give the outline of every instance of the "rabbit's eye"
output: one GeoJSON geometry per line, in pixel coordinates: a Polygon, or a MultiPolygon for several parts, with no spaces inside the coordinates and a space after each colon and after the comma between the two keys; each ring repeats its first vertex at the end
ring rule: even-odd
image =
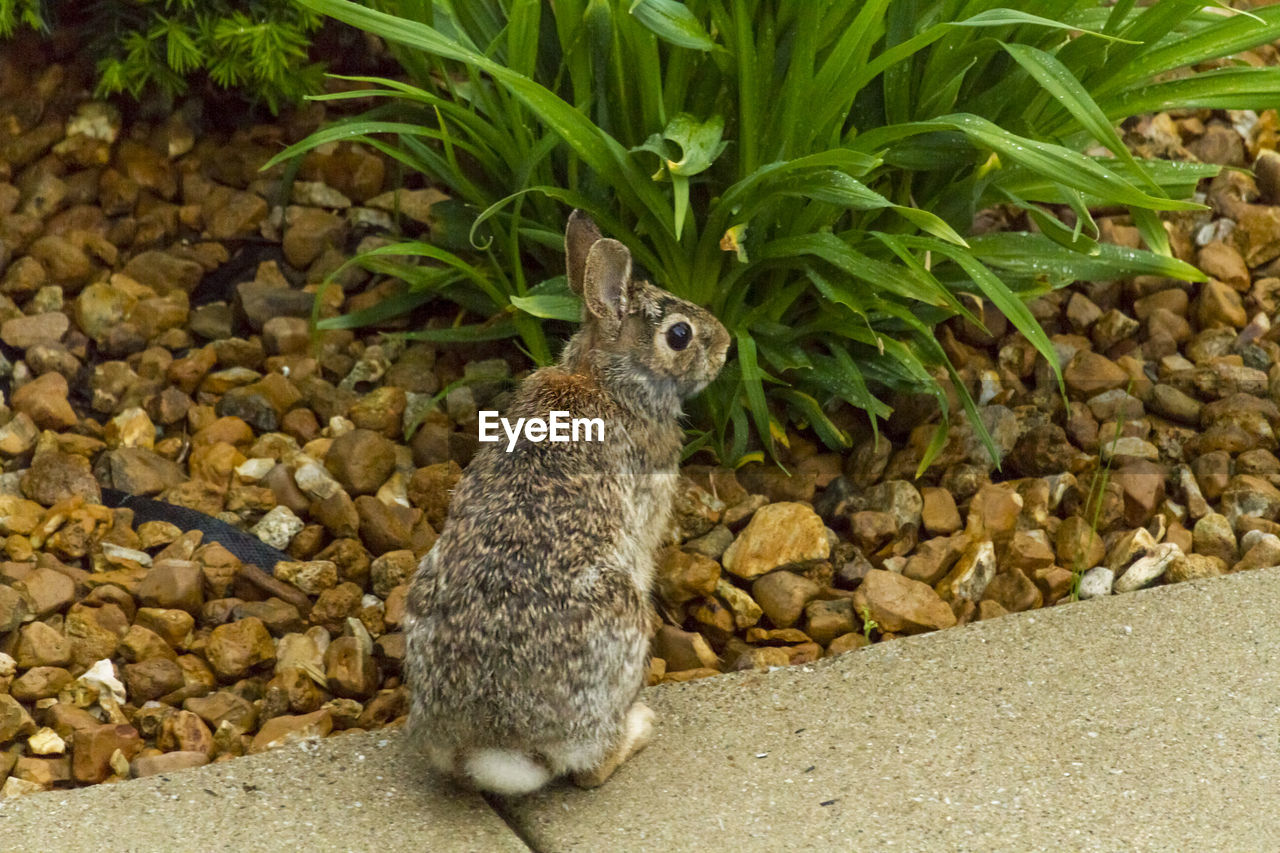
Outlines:
{"type": "Polygon", "coordinates": [[[678,322],[670,327],[666,333],[667,344],[672,350],[681,351],[687,348],[692,339],[692,328],[688,323],[682,322],[678,322]]]}

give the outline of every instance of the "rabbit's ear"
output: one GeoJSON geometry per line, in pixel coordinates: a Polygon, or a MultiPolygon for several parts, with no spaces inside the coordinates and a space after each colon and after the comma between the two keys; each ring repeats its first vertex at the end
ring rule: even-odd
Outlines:
{"type": "Polygon", "coordinates": [[[580,210],[574,210],[570,215],[567,223],[565,236],[566,258],[566,273],[569,285],[573,292],[579,295],[583,295],[584,276],[588,255],[593,245],[601,239],[601,233],[591,218],[580,210]]]}
{"type": "Polygon", "coordinates": [[[587,256],[585,265],[583,298],[590,315],[596,319],[608,339],[616,338],[628,310],[632,263],[630,251],[619,241],[601,237],[591,248],[587,256]]]}

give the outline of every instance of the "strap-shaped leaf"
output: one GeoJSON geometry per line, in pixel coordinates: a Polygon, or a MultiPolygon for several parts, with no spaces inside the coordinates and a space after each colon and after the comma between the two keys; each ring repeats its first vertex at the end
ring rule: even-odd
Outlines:
{"type": "Polygon", "coordinates": [[[973,256],[994,267],[1021,275],[1046,275],[1068,280],[1103,280],[1135,275],[1157,275],[1193,282],[1206,280],[1204,274],[1194,267],[1182,261],[1143,250],[1117,246],[1109,243],[1099,243],[1097,255],[1086,255],[1066,249],[1043,236],[1021,232],[1005,232],[970,238],[970,251],[973,256]]]}
{"type": "Polygon", "coordinates": [[[709,52],[716,46],[703,26],[685,4],[674,0],[633,0],[628,12],[661,39],[676,46],[709,52]]]}

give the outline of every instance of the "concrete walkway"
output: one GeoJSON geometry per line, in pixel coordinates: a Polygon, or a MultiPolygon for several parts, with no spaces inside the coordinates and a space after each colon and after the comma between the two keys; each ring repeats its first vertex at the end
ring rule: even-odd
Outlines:
{"type": "Polygon", "coordinates": [[[1272,569],[1076,604],[880,645],[811,667],[731,676],[649,691],[660,724],[655,742],[601,790],[585,792],[564,786],[492,809],[480,797],[450,793],[423,782],[393,733],[341,736],[310,746],[120,785],[38,795],[0,805],[0,848],[7,850],[284,850],[473,851],[534,849],[543,851],[1020,850],[1280,850],[1280,570],[1272,569]]]}

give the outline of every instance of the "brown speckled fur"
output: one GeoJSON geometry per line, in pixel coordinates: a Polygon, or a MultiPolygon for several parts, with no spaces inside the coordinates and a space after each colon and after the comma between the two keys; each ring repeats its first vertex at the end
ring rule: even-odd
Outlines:
{"type": "Polygon", "coordinates": [[[511,453],[504,442],[483,445],[458,485],[443,532],[414,575],[408,602],[407,680],[411,692],[410,741],[444,771],[458,770],[469,749],[496,748],[520,751],[557,775],[599,767],[622,737],[623,720],[644,682],[651,614],[650,592],[655,552],[668,523],[682,438],[678,420],[682,400],[703,388],[722,367],[729,339],[721,324],[707,312],[631,275],[629,253],[616,241],[602,239],[590,220],[575,211],[566,232],[570,284],[585,298],[584,324],[567,345],[559,365],[538,370],[525,381],[505,417],[545,417],[554,409],[605,421],[604,442],[532,443],[522,437],[511,453]],[[694,328],[692,343],[680,352],[666,345],[666,329],[682,319],[694,328]]]}

